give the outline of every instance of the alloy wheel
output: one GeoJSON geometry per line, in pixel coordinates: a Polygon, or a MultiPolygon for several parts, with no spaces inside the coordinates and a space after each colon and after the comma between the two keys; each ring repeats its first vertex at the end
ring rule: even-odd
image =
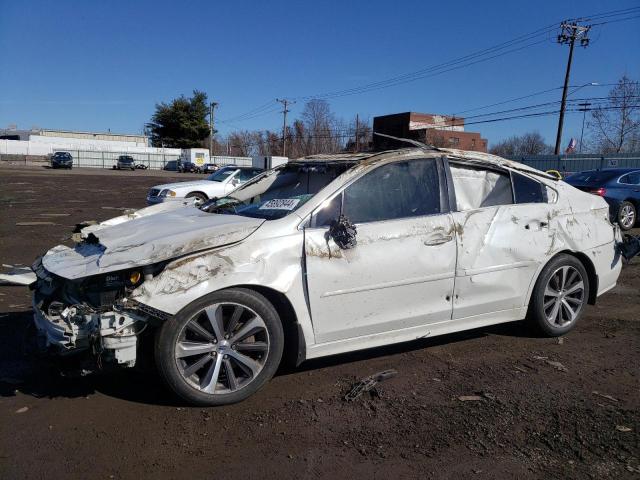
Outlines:
{"type": "Polygon", "coordinates": [[[179,373],[187,383],[198,390],[208,394],[225,394],[237,391],[249,385],[264,368],[270,347],[269,336],[265,322],[257,313],[243,305],[232,303],[217,303],[204,308],[190,318],[183,328],[176,341],[174,351],[179,373]]]}
{"type": "Polygon", "coordinates": [[[620,222],[624,228],[630,229],[634,225],[635,221],[635,212],[632,206],[627,204],[622,207],[620,214],[620,222]]]}
{"type": "Polygon", "coordinates": [[[547,322],[554,327],[562,327],[576,320],[584,304],[585,298],[585,289],[584,280],[580,272],[572,266],[563,266],[554,271],[549,279],[544,292],[543,303],[544,312],[547,322]]]}

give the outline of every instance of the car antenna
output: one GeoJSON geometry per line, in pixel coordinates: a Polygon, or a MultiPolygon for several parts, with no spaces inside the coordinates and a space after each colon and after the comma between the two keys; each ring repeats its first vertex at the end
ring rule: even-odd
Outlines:
{"type": "Polygon", "coordinates": [[[411,139],[402,138],[376,132],[373,132],[373,136],[374,135],[398,141],[399,142],[408,143],[417,147],[422,148],[426,148],[439,151],[440,149],[432,145],[428,145],[419,141],[411,139]]]}

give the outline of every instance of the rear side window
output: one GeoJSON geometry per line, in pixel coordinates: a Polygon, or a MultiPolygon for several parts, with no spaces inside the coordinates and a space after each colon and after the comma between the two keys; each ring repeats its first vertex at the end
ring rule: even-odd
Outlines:
{"type": "Polygon", "coordinates": [[[260,173],[260,170],[254,170],[244,169],[239,171],[238,177],[240,180],[244,182],[249,180],[260,173]]]}
{"type": "Polygon", "coordinates": [[[344,190],[343,206],[342,213],[353,223],[363,223],[427,215],[441,213],[440,192],[440,187],[437,163],[432,159],[420,159],[388,164],[377,168],[356,181],[344,190]]]}
{"type": "Polygon", "coordinates": [[[512,177],[515,202],[519,204],[524,203],[546,203],[547,201],[546,190],[541,183],[538,182],[523,175],[513,172],[512,177]]]}
{"type": "Polygon", "coordinates": [[[458,211],[465,211],[482,208],[503,205],[514,204],[511,180],[509,175],[501,171],[458,164],[450,163],[450,168],[456,199],[456,206],[458,211]]]}
{"type": "Polygon", "coordinates": [[[635,172],[625,175],[619,179],[619,183],[624,184],[636,185],[640,184],[640,172],[635,172]]]}

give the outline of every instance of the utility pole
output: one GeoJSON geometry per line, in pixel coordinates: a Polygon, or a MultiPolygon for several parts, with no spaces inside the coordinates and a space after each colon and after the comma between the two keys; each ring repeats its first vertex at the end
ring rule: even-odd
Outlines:
{"type": "Polygon", "coordinates": [[[287,125],[286,121],[287,113],[291,110],[288,110],[288,106],[297,103],[286,99],[276,99],[276,101],[283,104],[283,119],[282,142],[282,155],[286,157],[286,125],[287,125]]]}
{"type": "Polygon", "coordinates": [[[581,26],[574,22],[573,23],[563,22],[561,25],[561,31],[557,38],[558,44],[569,44],[569,55],[566,70],[560,111],[555,149],[555,154],[559,156],[561,145],[562,133],[566,103],[567,93],[569,82],[575,41],[579,39],[581,46],[586,48],[589,43],[588,32],[592,26],[581,26]]]}
{"type": "Polygon", "coordinates": [[[215,102],[211,102],[210,105],[210,132],[209,147],[210,159],[213,155],[213,146],[214,126],[214,112],[215,108],[219,105],[215,102]]]}
{"type": "Polygon", "coordinates": [[[580,142],[579,153],[582,153],[583,140],[584,126],[585,122],[586,112],[591,110],[587,107],[591,106],[591,103],[587,102],[584,102],[584,103],[577,104],[582,108],[578,110],[583,112],[582,126],[581,131],[580,142]]]}
{"type": "Polygon", "coordinates": [[[355,129],[355,153],[359,153],[359,114],[356,114],[355,129]]]}

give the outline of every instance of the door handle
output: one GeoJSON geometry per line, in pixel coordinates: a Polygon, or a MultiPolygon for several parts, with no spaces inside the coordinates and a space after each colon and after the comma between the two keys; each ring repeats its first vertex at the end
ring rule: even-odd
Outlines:
{"type": "Polygon", "coordinates": [[[423,242],[425,246],[435,246],[443,244],[449,242],[453,240],[453,236],[451,235],[434,235],[423,242]]]}

